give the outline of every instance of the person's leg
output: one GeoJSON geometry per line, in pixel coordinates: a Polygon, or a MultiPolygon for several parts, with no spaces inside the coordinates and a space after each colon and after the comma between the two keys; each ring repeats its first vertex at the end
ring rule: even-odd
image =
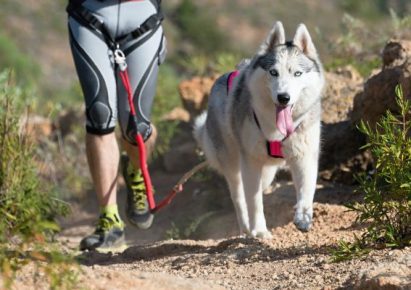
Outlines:
{"type": "Polygon", "coordinates": [[[119,158],[119,150],[115,134],[114,132],[109,134],[100,136],[87,133],[86,136],[86,148],[87,158],[90,170],[90,171],[100,207],[103,208],[109,205],[113,205],[117,204],[116,196],[117,190],[117,181],[119,158]]]}
{"type": "MultiPolygon", "coordinates": [[[[124,139],[122,139],[122,145],[128,156],[134,168],[140,168],[138,149],[135,145],[130,144],[129,142],[124,139]]],[[[157,137],[157,131],[156,127],[152,124],[151,123],[152,132],[150,136],[145,142],[146,149],[147,155],[147,159],[149,159],[154,150],[155,144],[157,137]]]]}
{"type": "MultiPolygon", "coordinates": [[[[139,150],[137,146],[132,144],[126,140],[122,139],[123,148],[127,154],[122,156],[122,172],[127,188],[127,194],[126,215],[130,223],[141,229],[146,229],[150,228],[153,222],[154,216],[150,211],[147,196],[146,189],[140,166],[139,150]]],[[[157,137],[157,131],[154,125],[151,125],[152,131],[150,137],[145,141],[146,157],[148,161],[154,149],[155,142],[157,137]]]]}
{"type": "MultiPolygon", "coordinates": [[[[133,102],[137,116],[137,132],[142,135],[145,142],[147,157],[148,160],[154,149],[157,133],[155,128],[150,121],[151,110],[156,90],[157,77],[160,63],[164,60],[166,50],[162,27],[160,26],[153,30],[149,31],[144,35],[139,38],[127,43],[121,47],[126,56],[129,77],[133,93],[133,102]]],[[[153,216],[150,212],[146,196],[146,190],[141,173],[138,152],[135,141],[136,125],[132,123],[130,116],[130,110],[127,95],[121,82],[118,79],[119,107],[119,119],[123,135],[123,146],[129,158],[123,158],[123,175],[125,179],[127,187],[127,206],[126,211],[129,222],[141,228],[145,229],[151,226],[153,216]]],[[[130,25],[133,25],[134,18],[133,14],[128,13],[132,7],[139,4],[132,2],[125,2],[124,7],[128,6],[131,8],[122,10],[124,18],[129,19],[130,25]]],[[[134,20],[137,28],[139,25],[138,20],[134,20]]],[[[146,5],[152,5],[148,2],[145,2],[146,5]]],[[[146,15],[149,17],[150,13],[146,15]]]]}
{"type": "Polygon", "coordinates": [[[118,210],[116,199],[116,182],[118,173],[119,151],[114,132],[117,114],[117,101],[116,82],[112,63],[109,58],[107,45],[96,33],[83,26],[70,17],[69,22],[70,42],[74,61],[86,103],[86,151],[89,167],[100,208],[100,214],[95,232],[82,240],[80,244],[80,250],[89,250],[114,246],[122,244],[124,240],[124,224],[121,220],[118,210]]]}

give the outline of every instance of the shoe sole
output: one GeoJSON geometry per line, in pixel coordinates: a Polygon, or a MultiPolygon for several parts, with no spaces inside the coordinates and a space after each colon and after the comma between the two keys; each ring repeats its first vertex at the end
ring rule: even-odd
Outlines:
{"type": "Polygon", "coordinates": [[[130,224],[134,226],[144,230],[148,229],[152,226],[154,218],[154,215],[150,213],[149,213],[146,220],[144,221],[136,221],[128,216],[129,215],[126,215],[128,220],[130,224]]]}
{"type": "Polygon", "coordinates": [[[81,253],[82,252],[87,251],[107,252],[112,252],[117,251],[115,252],[124,251],[127,247],[124,235],[117,240],[117,241],[112,244],[108,246],[104,246],[104,245],[96,247],[90,247],[80,248],[81,253]]]}
{"type": "Polygon", "coordinates": [[[128,247],[128,245],[124,242],[123,244],[115,246],[105,247],[101,248],[103,247],[96,248],[94,251],[101,253],[111,253],[109,252],[116,253],[120,253],[125,251],[128,247]]]}

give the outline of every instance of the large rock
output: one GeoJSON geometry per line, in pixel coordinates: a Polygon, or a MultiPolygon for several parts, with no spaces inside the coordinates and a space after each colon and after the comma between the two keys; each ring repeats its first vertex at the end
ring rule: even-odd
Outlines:
{"type": "MultiPolygon", "coordinates": [[[[348,182],[352,179],[352,173],[372,169],[372,158],[368,151],[360,151],[359,147],[365,143],[365,137],[359,134],[355,126],[362,120],[366,121],[373,125],[389,110],[396,114],[398,110],[395,95],[395,88],[398,84],[402,84],[404,95],[407,99],[411,99],[411,41],[392,40],[385,47],[382,54],[383,65],[381,70],[374,73],[366,82],[361,92],[360,88],[354,98],[351,116],[349,113],[351,109],[348,104],[352,101],[351,97],[337,98],[333,101],[328,100],[327,92],[324,102],[323,152],[320,167],[323,171],[319,173],[322,178],[348,182]]],[[[341,92],[345,90],[351,91],[354,80],[349,78],[345,80],[346,89],[342,88],[341,92]]],[[[338,80],[328,78],[328,82],[332,82],[331,86],[334,87],[338,80]]]]}
{"type": "Polygon", "coordinates": [[[49,138],[56,127],[53,124],[50,119],[41,116],[35,115],[30,115],[28,116],[26,115],[20,119],[20,129],[36,142],[44,138],[49,138]]]}
{"type": "Polygon", "coordinates": [[[384,49],[382,57],[383,63],[383,69],[387,69],[392,68],[404,65],[411,56],[411,41],[399,40],[392,40],[388,43],[384,49]]]}
{"type": "Polygon", "coordinates": [[[353,175],[355,172],[367,170],[369,165],[369,155],[365,154],[358,149],[366,142],[364,138],[351,122],[350,117],[352,110],[355,95],[361,91],[363,86],[363,79],[357,71],[351,66],[340,68],[333,72],[326,73],[326,86],[322,103],[322,138],[320,162],[320,177],[326,180],[333,180],[346,183],[350,183],[354,182],[353,175]]]}
{"type": "Polygon", "coordinates": [[[374,75],[365,83],[363,92],[355,96],[352,117],[352,122],[357,123],[361,120],[367,121],[371,124],[375,124],[388,109],[394,113],[398,113],[398,107],[395,98],[395,87],[399,84],[403,86],[404,95],[407,99],[411,99],[411,41],[395,40],[391,40],[386,46],[383,51],[382,57],[383,61],[383,69],[378,73],[374,75]]]}
{"type": "Polygon", "coordinates": [[[182,81],[179,86],[179,91],[184,108],[186,110],[189,112],[191,117],[193,118],[198,115],[204,110],[206,109],[209,94],[212,86],[217,78],[217,76],[210,77],[195,77],[189,80],[182,81]]]}
{"type": "Polygon", "coordinates": [[[174,109],[162,116],[161,120],[164,121],[176,121],[189,122],[190,120],[190,116],[189,112],[184,109],[180,107],[179,107],[174,108],[174,109]]]}
{"type": "Polygon", "coordinates": [[[192,126],[188,122],[192,120],[207,108],[208,98],[213,85],[218,76],[213,76],[211,77],[194,77],[191,79],[183,81],[179,84],[179,91],[184,109],[179,109],[169,113],[163,118],[170,120],[179,120],[183,121],[179,125],[177,132],[171,141],[170,150],[163,155],[163,167],[168,172],[185,172],[191,169],[200,162],[196,151],[197,145],[192,135],[192,126]]]}
{"type": "Polygon", "coordinates": [[[355,281],[353,289],[372,290],[376,289],[395,290],[411,290],[411,269],[409,266],[395,262],[390,263],[378,264],[367,269],[362,270],[359,274],[355,281]]]}
{"type": "Polygon", "coordinates": [[[342,68],[339,68],[335,71],[326,73],[326,87],[323,95],[322,104],[322,120],[324,124],[333,124],[349,120],[351,111],[353,107],[353,102],[355,95],[359,93],[362,89],[363,83],[363,79],[356,69],[351,66],[347,66],[342,68]]]}

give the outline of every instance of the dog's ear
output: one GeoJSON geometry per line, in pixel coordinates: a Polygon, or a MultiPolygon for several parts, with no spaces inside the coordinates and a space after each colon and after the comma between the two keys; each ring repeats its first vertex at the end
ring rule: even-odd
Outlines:
{"type": "Polygon", "coordinates": [[[300,24],[297,29],[296,33],[294,37],[293,44],[300,48],[302,52],[310,58],[317,58],[317,52],[310,35],[305,25],[304,24],[300,24]]]}
{"type": "Polygon", "coordinates": [[[260,47],[258,54],[265,54],[265,53],[273,51],[275,46],[286,43],[285,42],[285,35],[284,28],[282,22],[278,21],[273,25],[273,26],[266,40],[265,41],[260,47]]]}

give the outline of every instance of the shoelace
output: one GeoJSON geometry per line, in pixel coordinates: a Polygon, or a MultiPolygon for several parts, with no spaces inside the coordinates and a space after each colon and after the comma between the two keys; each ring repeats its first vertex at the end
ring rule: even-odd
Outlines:
{"type": "Polygon", "coordinates": [[[96,228],[96,232],[106,232],[110,230],[115,224],[115,223],[111,218],[104,214],[103,214],[99,216],[98,222],[96,228]]]}
{"type": "Polygon", "coordinates": [[[130,186],[133,192],[133,202],[135,206],[138,210],[145,210],[147,209],[145,187],[144,181],[140,171],[136,172],[133,172],[129,173],[130,180],[131,182],[130,186]]]}
{"type": "Polygon", "coordinates": [[[121,227],[121,223],[120,220],[115,221],[110,217],[105,214],[101,214],[97,223],[96,229],[96,233],[107,232],[117,226],[121,227]]]}

